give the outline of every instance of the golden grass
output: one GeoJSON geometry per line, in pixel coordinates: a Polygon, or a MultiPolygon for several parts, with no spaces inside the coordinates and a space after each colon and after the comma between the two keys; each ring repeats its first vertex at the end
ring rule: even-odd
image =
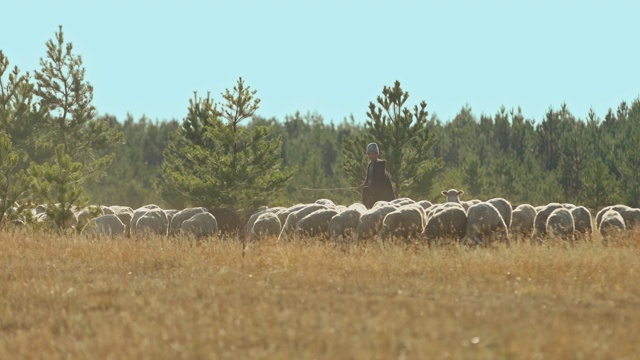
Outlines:
{"type": "Polygon", "coordinates": [[[555,243],[544,245],[515,244],[511,246],[472,250],[456,246],[436,247],[391,245],[382,250],[376,243],[339,248],[327,243],[309,241],[279,245],[274,239],[251,245],[243,256],[241,243],[216,239],[199,245],[183,240],[154,239],[133,241],[129,239],[93,240],[22,232],[0,234],[1,279],[0,336],[0,359],[429,359],[636,359],[640,354],[640,234],[618,239],[621,244],[605,247],[598,241],[571,246],[555,243]]]}

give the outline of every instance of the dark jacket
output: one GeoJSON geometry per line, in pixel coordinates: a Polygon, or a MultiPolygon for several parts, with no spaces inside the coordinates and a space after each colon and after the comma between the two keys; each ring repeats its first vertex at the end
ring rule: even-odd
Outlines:
{"type": "Polygon", "coordinates": [[[369,210],[378,201],[390,201],[395,199],[392,185],[388,174],[386,171],[386,160],[378,159],[377,161],[369,163],[362,193],[362,202],[369,210]]]}

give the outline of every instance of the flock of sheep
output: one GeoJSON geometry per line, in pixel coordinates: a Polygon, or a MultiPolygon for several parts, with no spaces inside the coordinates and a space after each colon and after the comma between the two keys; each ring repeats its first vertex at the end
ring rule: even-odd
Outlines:
{"type": "Polygon", "coordinates": [[[460,201],[463,191],[453,189],[442,192],[447,202],[434,204],[426,200],[416,201],[405,197],[388,202],[378,202],[369,210],[358,202],[347,207],[333,204],[330,200],[321,199],[312,204],[300,204],[289,208],[277,207],[264,209],[255,213],[247,222],[243,230],[254,240],[266,236],[277,236],[281,242],[296,237],[321,236],[340,242],[377,238],[383,242],[393,239],[416,240],[434,244],[453,241],[474,245],[525,239],[539,241],[552,237],[572,241],[591,237],[596,229],[606,240],[616,233],[630,229],[640,223],[640,210],[623,205],[609,206],[599,211],[594,219],[587,207],[570,204],[552,203],[537,207],[527,204],[521,204],[515,207],[507,199],[495,198],[485,201],[478,200],[460,201]]]}
{"type": "MultiPolygon", "coordinates": [[[[331,200],[321,199],[309,204],[299,204],[288,207],[263,207],[243,220],[233,210],[225,208],[208,209],[203,207],[196,207],[179,210],[164,210],[155,205],[149,205],[136,209],[123,206],[101,206],[97,214],[91,215],[87,209],[77,212],[75,221],[82,229],[82,233],[89,237],[112,236],[143,236],[148,233],[165,236],[181,235],[199,238],[211,236],[237,236],[248,241],[257,241],[266,237],[277,237],[280,242],[308,237],[327,239],[340,243],[374,239],[384,242],[394,239],[423,242],[433,244],[455,241],[470,245],[487,244],[522,240],[533,241],[543,241],[549,238],[560,238],[570,242],[591,237],[598,230],[605,242],[619,232],[626,231],[640,224],[640,209],[622,205],[608,206],[599,211],[595,217],[583,206],[555,203],[535,207],[528,204],[512,205],[507,199],[495,198],[485,201],[478,200],[460,201],[463,191],[453,189],[441,192],[446,198],[446,202],[434,204],[427,200],[417,201],[407,198],[401,198],[388,202],[380,201],[368,210],[358,202],[348,206],[334,204],[331,200]]],[[[35,216],[42,216],[44,209],[34,209],[35,216]]]]}

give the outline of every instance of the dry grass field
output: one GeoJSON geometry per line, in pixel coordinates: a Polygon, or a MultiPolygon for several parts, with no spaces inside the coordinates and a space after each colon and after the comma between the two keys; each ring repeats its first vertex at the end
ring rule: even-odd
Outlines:
{"type": "Polygon", "coordinates": [[[469,249],[458,246],[431,248],[420,245],[390,245],[383,249],[376,243],[340,247],[317,241],[278,244],[274,239],[251,245],[244,254],[240,242],[217,239],[198,244],[183,239],[111,240],[88,240],[78,236],[58,236],[22,232],[0,234],[1,283],[0,332],[0,359],[638,359],[640,355],[640,234],[624,235],[608,248],[597,241],[570,246],[554,242],[544,245],[517,244],[507,247],[469,249]]]}

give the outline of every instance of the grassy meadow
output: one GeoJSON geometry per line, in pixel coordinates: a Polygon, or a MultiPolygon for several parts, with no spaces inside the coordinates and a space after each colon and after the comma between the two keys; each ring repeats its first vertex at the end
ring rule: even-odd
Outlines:
{"type": "Polygon", "coordinates": [[[593,242],[569,246],[559,241],[540,245],[521,244],[473,249],[453,245],[431,248],[424,245],[391,244],[383,248],[374,242],[341,246],[315,240],[278,244],[274,238],[249,245],[245,252],[238,241],[214,239],[197,244],[186,239],[86,239],[78,235],[62,236],[18,231],[0,233],[1,283],[0,330],[0,359],[637,359],[640,355],[640,233],[624,234],[606,248],[596,236],[593,242]]]}

